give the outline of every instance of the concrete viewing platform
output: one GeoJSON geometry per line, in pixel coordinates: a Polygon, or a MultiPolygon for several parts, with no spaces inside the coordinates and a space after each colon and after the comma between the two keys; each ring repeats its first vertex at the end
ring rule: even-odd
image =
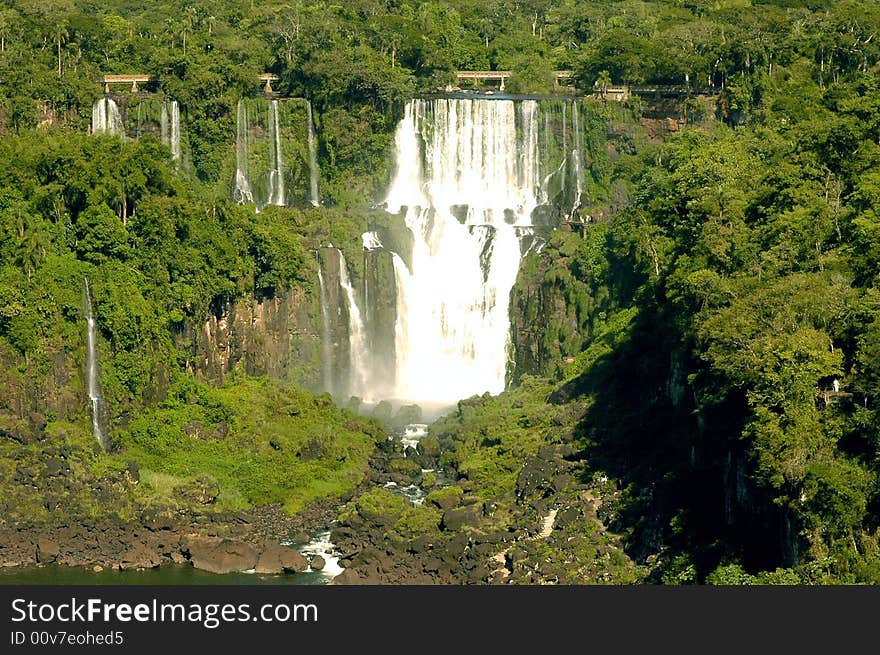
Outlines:
{"type": "Polygon", "coordinates": [[[158,79],[156,75],[140,74],[105,74],[102,79],[105,94],[110,92],[110,84],[121,84],[119,83],[131,84],[131,92],[135,94],[138,90],[138,83],[147,83],[158,79]]]}
{"type": "MultiPolygon", "coordinates": [[[[460,70],[456,72],[456,79],[459,81],[496,81],[500,82],[500,90],[505,90],[505,81],[509,79],[512,75],[512,70],[486,71],[460,70]]],[[[554,72],[557,84],[562,80],[568,80],[572,79],[573,75],[572,71],[568,70],[559,70],[554,72]]]]}
{"type": "Polygon", "coordinates": [[[268,73],[263,73],[259,75],[260,81],[265,83],[264,90],[267,93],[272,93],[273,91],[271,86],[271,82],[278,81],[279,77],[276,75],[268,73]]]}

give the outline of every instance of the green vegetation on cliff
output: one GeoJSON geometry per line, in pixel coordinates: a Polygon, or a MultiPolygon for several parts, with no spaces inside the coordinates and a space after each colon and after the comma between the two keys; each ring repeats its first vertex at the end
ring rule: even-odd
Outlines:
{"type": "Polygon", "coordinates": [[[7,522],[133,519],[152,511],[168,512],[189,518],[208,512],[225,512],[276,503],[292,514],[317,499],[342,496],[362,482],[370,453],[384,434],[378,423],[337,408],[327,396],[315,396],[283,382],[241,378],[214,389],[189,377],[180,377],[160,406],[142,413],[114,435],[113,452],[104,454],[90,432],[79,425],[56,421],[44,426],[33,426],[6,416],[0,418],[0,501],[7,522]]]}

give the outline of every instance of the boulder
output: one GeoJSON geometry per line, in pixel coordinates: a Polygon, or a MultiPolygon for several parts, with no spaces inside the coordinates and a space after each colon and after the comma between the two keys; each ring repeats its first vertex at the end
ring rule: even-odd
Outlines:
{"type": "Polygon", "coordinates": [[[154,568],[159,566],[161,562],[160,555],[142,543],[136,543],[126,552],[121,557],[118,566],[119,570],[133,570],[154,568]]]}
{"type": "Polygon", "coordinates": [[[354,569],[346,569],[337,576],[332,579],[331,584],[336,585],[352,585],[365,584],[365,583],[354,569]]]}
{"type": "Polygon", "coordinates": [[[402,428],[409,424],[418,423],[422,420],[422,409],[417,405],[413,404],[411,405],[404,405],[399,408],[395,414],[392,422],[395,427],[402,428]]]}
{"type": "Polygon", "coordinates": [[[304,571],[309,567],[309,562],[304,556],[294,549],[280,544],[268,544],[260,555],[256,563],[255,568],[256,573],[269,574],[291,573],[304,571]]]}
{"type": "Polygon", "coordinates": [[[441,451],[439,440],[434,435],[428,435],[421,439],[418,444],[418,450],[421,455],[427,458],[435,458],[439,456],[441,451]]]}
{"type": "Polygon", "coordinates": [[[258,559],[256,551],[249,544],[229,539],[223,539],[219,541],[201,539],[190,541],[189,548],[192,563],[195,568],[217,574],[247,571],[255,568],[258,559]]]}
{"type": "Polygon", "coordinates": [[[317,555],[312,557],[309,563],[312,570],[317,571],[322,571],[326,564],[325,560],[321,555],[317,555]]]}
{"type": "Polygon", "coordinates": [[[450,531],[456,531],[461,529],[466,526],[476,526],[479,522],[482,515],[482,509],[479,504],[475,504],[464,507],[448,509],[444,512],[441,525],[442,529],[450,531]]]}
{"type": "Polygon", "coordinates": [[[214,503],[220,491],[218,482],[208,476],[199,476],[198,478],[186,482],[174,488],[173,492],[177,499],[181,501],[186,505],[192,504],[207,505],[214,503]]]}
{"type": "Polygon", "coordinates": [[[457,487],[447,487],[447,488],[436,490],[427,495],[427,500],[441,510],[448,510],[458,506],[460,504],[462,497],[461,489],[457,487]]]}
{"type": "Polygon", "coordinates": [[[60,553],[60,549],[57,543],[47,538],[40,538],[37,543],[36,556],[37,562],[43,564],[52,563],[56,561],[60,553]]]}

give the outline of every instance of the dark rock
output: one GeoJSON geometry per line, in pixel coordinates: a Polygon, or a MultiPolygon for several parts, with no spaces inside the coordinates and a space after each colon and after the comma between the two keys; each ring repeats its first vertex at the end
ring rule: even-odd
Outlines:
{"type": "Polygon", "coordinates": [[[414,404],[410,405],[404,405],[399,408],[395,414],[392,423],[395,427],[402,428],[407,425],[420,422],[422,418],[422,409],[417,405],[414,404]]]}
{"type": "Polygon", "coordinates": [[[568,507],[558,511],[555,521],[555,526],[563,527],[576,521],[579,517],[580,513],[576,508],[568,507]]]}
{"type": "Polygon", "coordinates": [[[45,475],[48,477],[52,477],[60,475],[66,475],[69,471],[69,467],[64,460],[56,458],[51,458],[46,461],[46,466],[45,475]]]}
{"type": "Polygon", "coordinates": [[[44,538],[40,538],[37,543],[36,552],[36,558],[37,562],[44,564],[55,562],[60,554],[60,549],[57,543],[50,539],[44,538]]]}
{"type": "Polygon", "coordinates": [[[291,541],[295,544],[300,545],[308,543],[310,540],[308,533],[304,532],[296,532],[292,537],[291,541]]]}
{"type": "Polygon", "coordinates": [[[144,544],[139,542],[134,544],[129,550],[124,553],[120,559],[118,566],[119,570],[131,570],[155,568],[160,565],[161,559],[159,555],[156,551],[151,549],[144,544]]]}
{"type": "Polygon", "coordinates": [[[229,539],[223,539],[219,541],[202,539],[196,539],[189,544],[189,550],[193,566],[198,569],[214,573],[225,573],[246,571],[254,568],[257,562],[257,554],[251,546],[242,542],[229,539]]]}
{"type": "Polygon", "coordinates": [[[174,527],[176,522],[174,513],[171,510],[150,508],[141,513],[141,522],[146,528],[152,532],[165,531],[170,530],[174,527]]]}
{"type": "Polygon", "coordinates": [[[331,584],[336,585],[350,585],[367,584],[354,569],[346,569],[337,576],[332,579],[331,584]]]}
{"type": "Polygon", "coordinates": [[[383,400],[373,409],[372,416],[384,423],[389,423],[392,417],[393,408],[388,401],[383,400]]]}
{"type": "Polygon", "coordinates": [[[454,536],[446,545],[445,549],[453,558],[457,559],[461,558],[467,548],[469,543],[469,539],[466,533],[462,532],[454,536]]]}
{"type": "Polygon", "coordinates": [[[308,560],[301,554],[293,548],[279,544],[269,543],[260,555],[254,567],[256,573],[267,574],[275,574],[285,572],[289,573],[305,571],[309,565],[308,560]]]}
{"type": "Polygon", "coordinates": [[[317,555],[312,557],[309,563],[309,565],[313,571],[322,571],[326,564],[325,560],[321,555],[317,555]]]}
{"type": "Polygon", "coordinates": [[[439,456],[441,452],[441,448],[439,440],[434,435],[428,435],[421,439],[418,444],[418,451],[423,457],[430,458],[435,458],[439,456]]]}
{"type": "Polygon", "coordinates": [[[129,460],[126,464],[126,474],[131,481],[135,483],[140,482],[139,465],[137,462],[129,460]]]}
{"type": "Polygon", "coordinates": [[[497,548],[495,545],[488,543],[481,543],[471,546],[472,554],[483,557],[487,557],[496,552],[497,548]]]}
{"type": "Polygon", "coordinates": [[[482,515],[482,509],[480,505],[475,504],[465,507],[449,509],[444,512],[441,525],[442,529],[450,531],[456,531],[466,526],[476,526],[479,522],[482,515]]]}
{"type": "Polygon", "coordinates": [[[423,565],[424,570],[429,573],[438,573],[443,566],[443,562],[439,558],[431,557],[426,559],[423,565]]]}
{"type": "Polygon", "coordinates": [[[462,495],[456,488],[451,487],[432,493],[430,499],[431,503],[440,509],[444,510],[448,510],[458,506],[460,503],[462,495]]]}
{"type": "Polygon", "coordinates": [[[412,459],[406,458],[398,458],[391,461],[389,467],[390,474],[399,482],[401,478],[405,483],[418,479],[421,475],[421,467],[417,462],[412,459]]]}
{"type": "Polygon", "coordinates": [[[568,474],[560,474],[553,477],[552,482],[552,487],[555,492],[560,492],[573,485],[575,482],[574,478],[568,474]]]}
{"type": "Polygon", "coordinates": [[[195,480],[181,485],[173,489],[174,494],[181,498],[185,504],[193,503],[205,505],[212,504],[216,499],[219,494],[219,484],[214,480],[206,476],[201,476],[195,480]]]}

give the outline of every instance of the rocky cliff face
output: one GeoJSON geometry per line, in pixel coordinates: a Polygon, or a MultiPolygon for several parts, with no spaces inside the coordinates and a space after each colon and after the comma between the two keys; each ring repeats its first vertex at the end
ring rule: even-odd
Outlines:
{"type": "Polygon", "coordinates": [[[70,353],[59,343],[52,343],[46,352],[46,356],[40,364],[31,361],[8,347],[0,347],[0,413],[29,420],[34,416],[33,423],[40,423],[36,415],[53,416],[61,420],[68,420],[85,410],[84,373],[79,371],[70,353]]]}
{"type": "Polygon", "coordinates": [[[320,316],[314,296],[298,286],[281,290],[273,297],[258,301],[249,295],[227,304],[219,316],[211,316],[199,326],[191,326],[176,338],[178,348],[189,353],[185,368],[199,378],[214,382],[222,382],[233,370],[240,369],[249,375],[266,376],[287,380],[316,389],[320,383],[319,351],[320,347],[320,316]]]}
{"type": "Polygon", "coordinates": [[[602,317],[598,301],[601,297],[584,281],[573,273],[577,270],[579,254],[590,245],[578,234],[564,228],[553,233],[549,241],[540,253],[531,255],[524,260],[511,296],[511,336],[514,349],[514,359],[508,374],[509,384],[517,384],[524,374],[556,377],[567,362],[585,347],[589,340],[593,324],[602,317]]]}

